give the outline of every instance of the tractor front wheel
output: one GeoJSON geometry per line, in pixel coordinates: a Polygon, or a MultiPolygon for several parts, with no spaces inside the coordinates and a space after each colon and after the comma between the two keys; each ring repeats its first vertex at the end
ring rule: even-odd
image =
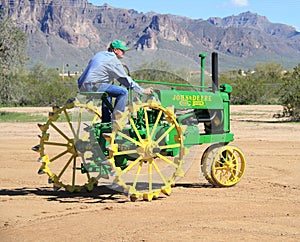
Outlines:
{"type": "Polygon", "coordinates": [[[204,153],[202,157],[201,164],[201,168],[204,175],[207,180],[213,185],[219,187],[230,187],[236,185],[241,179],[245,172],[246,162],[242,151],[238,147],[229,145],[222,146],[217,144],[214,144],[207,149],[204,153]]]}

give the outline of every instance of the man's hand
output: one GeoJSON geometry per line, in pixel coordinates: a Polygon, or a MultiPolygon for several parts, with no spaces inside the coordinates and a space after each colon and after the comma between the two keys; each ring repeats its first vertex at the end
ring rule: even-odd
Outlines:
{"type": "Polygon", "coordinates": [[[154,89],[151,87],[147,88],[146,87],[143,91],[143,94],[149,95],[154,92],[154,89]]]}

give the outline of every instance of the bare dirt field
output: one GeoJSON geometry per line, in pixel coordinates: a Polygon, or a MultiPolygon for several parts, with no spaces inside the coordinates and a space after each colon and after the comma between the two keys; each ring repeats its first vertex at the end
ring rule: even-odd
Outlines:
{"type": "MultiPolygon", "coordinates": [[[[196,155],[192,165],[183,179],[179,180],[169,196],[162,195],[156,200],[150,202],[140,201],[132,202],[125,196],[117,193],[100,184],[91,192],[70,193],[62,190],[55,192],[47,182],[47,176],[36,174],[39,166],[37,153],[31,151],[31,147],[37,144],[39,131],[35,123],[0,123],[0,238],[2,242],[13,241],[300,241],[300,123],[279,122],[271,117],[275,113],[281,111],[281,106],[232,106],[231,128],[235,136],[234,144],[243,150],[247,163],[246,172],[240,183],[230,188],[216,188],[210,185],[201,174],[199,165],[201,154],[208,145],[195,147],[193,151],[196,155]]],[[[37,110],[28,108],[17,111],[30,112],[47,112],[47,108],[37,110]]]]}

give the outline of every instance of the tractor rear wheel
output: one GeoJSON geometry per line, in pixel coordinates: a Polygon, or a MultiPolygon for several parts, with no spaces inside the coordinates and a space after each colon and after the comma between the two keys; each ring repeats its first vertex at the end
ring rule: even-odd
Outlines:
{"type": "MultiPolygon", "coordinates": [[[[32,149],[40,154],[38,161],[42,163],[40,168],[37,174],[47,174],[49,178],[48,182],[53,184],[54,189],[57,190],[63,187],[68,191],[73,192],[84,189],[91,191],[97,183],[97,179],[90,176],[89,172],[86,168],[87,150],[91,147],[90,134],[91,133],[86,130],[101,119],[101,114],[98,110],[92,103],[82,104],[76,100],[74,99],[68,101],[63,107],[54,106],[53,111],[49,113],[48,119],[46,123],[38,125],[42,133],[39,137],[40,141],[39,145],[34,146],[32,149]]],[[[94,152],[90,148],[90,153],[94,152]]]]}
{"type": "Polygon", "coordinates": [[[171,187],[174,186],[176,177],[184,177],[184,172],[182,168],[183,161],[183,157],[187,150],[184,146],[183,141],[183,129],[176,120],[176,116],[172,108],[163,108],[157,100],[151,98],[147,103],[137,102],[129,106],[127,110],[117,118],[117,122],[114,124],[114,128],[110,137],[110,155],[112,168],[115,174],[114,184],[120,187],[124,193],[128,195],[132,202],[140,198],[149,201],[153,199],[157,199],[160,193],[167,195],[171,195],[171,187]],[[127,157],[127,163],[125,167],[120,167],[117,160],[122,157],[127,157]]]}

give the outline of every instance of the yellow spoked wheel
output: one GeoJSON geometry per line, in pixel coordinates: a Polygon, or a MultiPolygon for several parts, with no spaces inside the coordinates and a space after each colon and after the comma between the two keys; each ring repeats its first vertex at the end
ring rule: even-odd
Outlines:
{"type": "Polygon", "coordinates": [[[233,186],[239,182],[244,174],[246,166],[246,162],[244,156],[242,152],[238,147],[234,146],[226,145],[228,146],[222,146],[220,147],[216,146],[209,150],[207,154],[204,158],[203,164],[205,164],[207,168],[207,174],[206,179],[214,185],[221,187],[228,187],[233,186]]]}
{"type": "Polygon", "coordinates": [[[48,181],[53,184],[54,189],[57,190],[62,187],[71,192],[82,190],[84,188],[90,192],[97,183],[97,178],[91,176],[86,166],[88,161],[93,155],[95,149],[92,143],[89,128],[100,120],[101,114],[98,110],[92,103],[82,104],[75,100],[68,100],[66,104],[62,107],[53,106],[53,111],[49,113],[48,119],[45,124],[37,124],[42,132],[39,136],[40,140],[39,144],[32,148],[34,151],[39,152],[40,156],[38,160],[42,164],[38,172],[40,174],[47,174],[49,178],[48,181]]]}
{"type": "Polygon", "coordinates": [[[129,107],[123,114],[118,117],[111,135],[109,139],[110,141],[110,153],[111,163],[116,176],[113,183],[122,188],[122,191],[130,197],[131,201],[135,201],[140,197],[148,201],[158,198],[159,194],[162,193],[167,195],[171,195],[171,188],[175,183],[176,177],[184,177],[184,172],[181,167],[183,163],[183,156],[188,151],[184,148],[183,139],[183,128],[177,123],[173,108],[163,108],[158,101],[154,99],[147,102],[149,103],[136,102],[129,107]],[[126,125],[129,121],[130,125],[126,125]]]}

